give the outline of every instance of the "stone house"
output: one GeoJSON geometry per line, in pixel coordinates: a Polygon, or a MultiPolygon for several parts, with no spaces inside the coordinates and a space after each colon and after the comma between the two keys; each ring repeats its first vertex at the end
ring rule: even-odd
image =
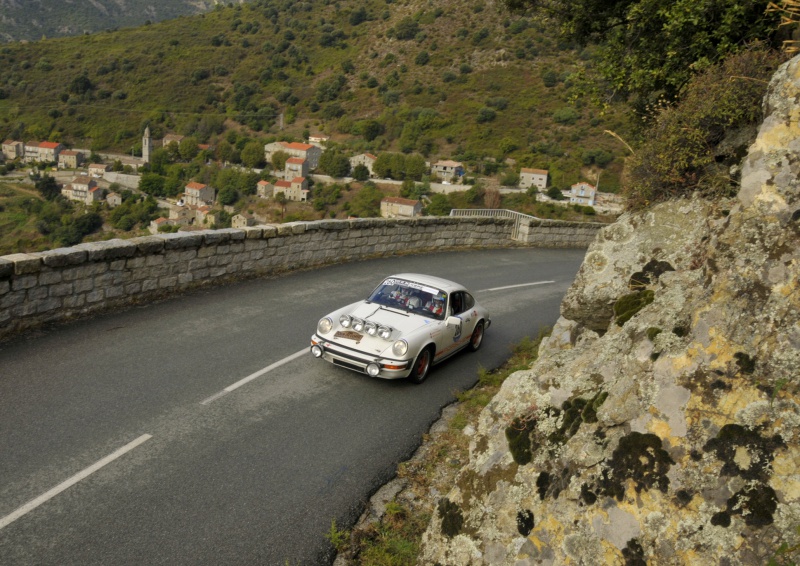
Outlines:
{"type": "Polygon", "coordinates": [[[8,160],[13,160],[24,157],[24,152],[25,146],[23,142],[14,140],[5,140],[2,144],[2,152],[8,160]]]}
{"type": "Polygon", "coordinates": [[[273,192],[273,196],[277,196],[277,194],[283,192],[284,196],[288,198],[287,194],[291,189],[292,185],[290,181],[283,180],[279,180],[274,183],[273,192]]]}
{"type": "Polygon", "coordinates": [[[594,206],[596,202],[596,187],[586,182],[580,182],[571,186],[570,190],[567,194],[571,203],[573,203],[588,206],[594,206]]]}
{"type": "Polygon", "coordinates": [[[71,200],[82,202],[86,204],[90,204],[97,201],[102,200],[102,190],[97,186],[97,182],[93,179],[87,176],[80,176],[73,179],[71,183],[64,186],[61,191],[62,195],[71,200]]]}
{"type": "Polygon", "coordinates": [[[83,153],[75,150],[62,150],[58,156],[58,167],[62,169],[76,169],[82,166],[83,162],[83,153]]]}
{"type": "Polygon", "coordinates": [[[152,220],[148,228],[148,229],[151,234],[157,234],[162,227],[175,225],[176,223],[175,221],[162,217],[152,220]]]}
{"type": "Polygon", "coordinates": [[[265,180],[261,180],[257,183],[256,190],[256,194],[261,198],[271,198],[274,194],[274,186],[269,182],[265,180]]]}
{"type": "Polygon", "coordinates": [[[243,228],[256,225],[257,221],[255,217],[251,214],[245,213],[235,214],[231,219],[231,224],[233,228],[243,228]]]}
{"type": "Polygon", "coordinates": [[[406,218],[420,216],[422,212],[422,203],[418,200],[414,200],[397,197],[386,197],[380,202],[381,217],[386,218],[406,218]]]}
{"type": "Polygon", "coordinates": [[[56,163],[58,160],[59,153],[65,149],[61,143],[55,142],[48,142],[47,141],[39,143],[39,161],[47,163],[56,163]]]}
{"type": "Polygon", "coordinates": [[[307,201],[309,197],[310,191],[308,187],[308,180],[304,177],[296,177],[289,182],[289,187],[284,190],[285,195],[288,200],[302,202],[307,201]]]}
{"type": "Polygon", "coordinates": [[[184,136],[176,134],[166,134],[162,140],[162,147],[165,148],[171,143],[174,142],[180,144],[184,137],[184,136]]]}
{"type": "Polygon", "coordinates": [[[112,192],[106,195],[106,202],[111,209],[122,204],[122,196],[118,193],[112,192]]]}
{"type": "Polygon", "coordinates": [[[193,224],[196,218],[196,207],[185,205],[176,205],[170,205],[169,216],[169,220],[173,221],[173,224],[181,226],[187,226],[193,224]]]}
{"type": "Polygon", "coordinates": [[[299,177],[306,177],[309,172],[308,163],[305,159],[298,157],[292,157],[286,160],[284,175],[284,179],[290,180],[299,177]]]}
{"type": "Polygon", "coordinates": [[[440,160],[433,164],[432,169],[433,175],[437,176],[444,182],[454,182],[464,175],[463,163],[450,160],[440,160]]]}
{"type": "Polygon", "coordinates": [[[545,190],[547,188],[547,184],[549,172],[547,170],[528,168],[521,168],[519,176],[519,181],[518,186],[523,189],[527,189],[534,187],[541,191],[545,190]]]}
{"type": "Polygon", "coordinates": [[[200,206],[208,204],[213,204],[215,194],[215,190],[211,187],[207,185],[195,182],[190,182],[185,187],[185,203],[192,206],[200,206]]]}
{"type": "Polygon", "coordinates": [[[196,216],[196,223],[199,225],[203,225],[207,227],[212,227],[218,224],[218,218],[217,213],[212,211],[210,206],[204,205],[197,208],[195,212],[196,216]]]}
{"type": "Polygon", "coordinates": [[[286,153],[291,157],[297,157],[307,160],[307,164],[308,170],[311,171],[317,168],[322,152],[320,147],[310,144],[280,141],[271,143],[265,145],[265,160],[270,163],[274,153],[281,151],[286,153]]]}
{"type": "Polygon", "coordinates": [[[29,141],[24,143],[24,148],[23,161],[26,163],[30,163],[35,162],[39,160],[39,141],[29,141]]]}
{"type": "Polygon", "coordinates": [[[88,173],[93,177],[98,178],[102,178],[109,169],[108,165],[100,163],[93,163],[88,166],[88,173]]]}
{"type": "Polygon", "coordinates": [[[309,143],[317,145],[324,145],[329,141],[329,137],[321,134],[317,134],[315,135],[311,135],[308,139],[309,143]]]}
{"type": "Polygon", "coordinates": [[[355,169],[359,165],[364,165],[368,169],[370,178],[375,176],[373,167],[378,157],[370,153],[363,153],[357,155],[350,158],[351,171],[355,169]]]}

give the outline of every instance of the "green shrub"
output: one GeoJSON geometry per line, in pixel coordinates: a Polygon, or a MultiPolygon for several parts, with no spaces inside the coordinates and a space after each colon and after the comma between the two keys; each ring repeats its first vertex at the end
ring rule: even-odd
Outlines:
{"type": "Polygon", "coordinates": [[[762,114],[761,105],[768,81],[780,61],[780,54],[755,48],[734,56],[694,77],[687,86],[679,104],[662,109],[644,137],[646,141],[626,163],[623,190],[628,199],[628,206],[634,209],[646,207],[656,202],[688,195],[696,191],[709,197],[731,194],[735,189],[735,180],[730,177],[730,167],[741,161],[753,137],[724,152],[718,150],[719,144],[725,140],[726,133],[753,127],[752,137],[762,114]]]}

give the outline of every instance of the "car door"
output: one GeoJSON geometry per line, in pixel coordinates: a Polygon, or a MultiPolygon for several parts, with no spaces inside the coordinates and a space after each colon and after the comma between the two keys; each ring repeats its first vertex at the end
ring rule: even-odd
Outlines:
{"type": "Polygon", "coordinates": [[[467,305],[474,306],[474,299],[467,293],[463,291],[457,291],[450,294],[447,307],[447,316],[443,324],[441,339],[437,345],[436,361],[442,359],[456,352],[468,343],[470,337],[475,324],[474,316],[470,315],[471,311],[467,305]],[[455,325],[447,324],[451,317],[457,318],[460,322],[455,325]]]}

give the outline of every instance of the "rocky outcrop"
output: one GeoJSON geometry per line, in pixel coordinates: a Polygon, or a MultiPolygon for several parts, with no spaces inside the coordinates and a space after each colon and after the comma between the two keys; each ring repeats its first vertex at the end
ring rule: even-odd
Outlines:
{"type": "Polygon", "coordinates": [[[800,545],[800,191],[798,187],[800,131],[800,59],[794,59],[778,70],[764,103],[767,117],[742,167],[742,187],[736,199],[712,202],[694,198],[661,204],[645,212],[628,214],[599,234],[562,306],[562,316],[532,369],[513,374],[482,414],[468,464],[461,471],[452,490],[440,501],[423,540],[420,563],[471,565],[600,564],[765,564],[784,549],[800,545]]]}

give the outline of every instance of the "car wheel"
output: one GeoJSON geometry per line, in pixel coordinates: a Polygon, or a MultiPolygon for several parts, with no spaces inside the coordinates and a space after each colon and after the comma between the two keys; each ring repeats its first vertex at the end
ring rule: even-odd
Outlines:
{"type": "Polygon", "coordinates": [[[484,333],[484,322],[480,321],[474,329],[470,339],[469,346],[470,351],[474,352],[478,350],[482,344],[484,333]]]}
{"type": "Polygon", "coordinates": [[[429,347],[422,350],[417,357],[412,368],[412,371],[408,378],[412,382],[416,384],[422,383],[427,377],[431,367],[433,355],[432,351],[429,347]]]}

